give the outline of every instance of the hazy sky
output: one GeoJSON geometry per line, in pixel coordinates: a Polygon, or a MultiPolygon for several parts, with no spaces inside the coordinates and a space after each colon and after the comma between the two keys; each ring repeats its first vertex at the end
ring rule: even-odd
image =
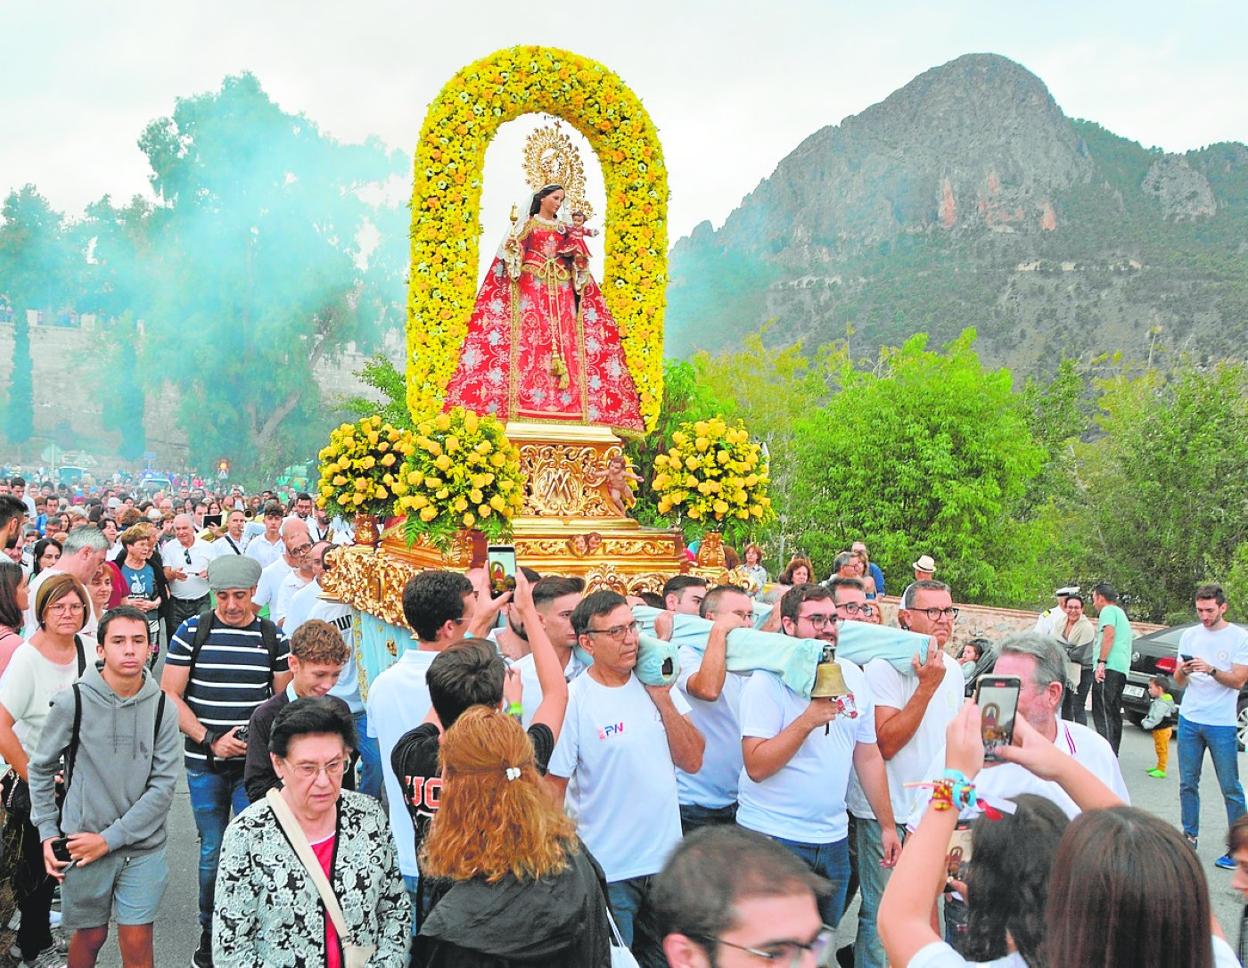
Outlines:
{"type": "MultiPolygon", "coordinates": [[[[1040,76],[1068,115],[1093,119],[1123,136],[1174,151],[1222,140],[1248,141],[1248,8],[1244,0],[1015,3],[989,2],[855,2],[630,0],[621,3],[375,2],[125,0],[121,3],[0,0],[0,192],[31,182],[71,215],[106,192],[119,199],[147,189],[145,161],[135,142],[147,121],[171,113],[176,98],[219,88],[224,75],[250,69],[284,110],[304,113],[340,140],[358,141],[371,134],[410,153],[430,99],[457,68],[500,47],[529,42],[564,47],[600,60],[618,72],[641,97],[659,128],[670,170],[672,240],[707,218],[718,224],[781,158],[815,129],[861,111],[924,70],[967,52],[992,51],[1013,58],[1040,76]]],[[[487,238],[518,191],[501,176],[487,190],[487,238]]],[[[498,154],[516,149],[501,142],[490,154],[487,175],[515,168],[498,154]]]]}

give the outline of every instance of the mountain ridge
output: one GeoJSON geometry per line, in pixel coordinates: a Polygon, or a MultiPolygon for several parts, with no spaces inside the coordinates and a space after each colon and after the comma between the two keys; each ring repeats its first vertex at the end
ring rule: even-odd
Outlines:
{"type": "Polygon", "coordinates": [[[999,54],[968,54],[927,70],[881,101],[804,138],[716,229],[702,222],[672,249],[667,340],[670,355],[725,348],[773,316],[772,339],[828,342],[854,327],[856,347],[894,343],[921,329],[943,342],[968,325],[978,326],[985,356],[1027,372],[1045,371],[1062,356],[1118,350],[1142,357],[1160,328],[1175,345],[1207,356],[1239,352],[1248,311],[1248,147],[1229,141],[1178,154],[1147,149],[1092,122],[1066,117],[1039,77],[999,54]]]}

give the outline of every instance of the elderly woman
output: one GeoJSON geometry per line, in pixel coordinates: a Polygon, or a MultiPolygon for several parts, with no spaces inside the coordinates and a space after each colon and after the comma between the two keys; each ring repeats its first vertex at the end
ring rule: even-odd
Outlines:
{"type": "Polygon", "coordinates": [[[442,782],[441,800],[420,854],[421,878],[433,881],[428,891],[435,901],[413,945],[412,968],[506,968],[541,965],[545,968],[608,968],[612,960],[604,874],[575,834],[575,825],[543,789],[532,744],[519,722],[498,710],[480,704],[465,711],[446,732],[441,744],[442,782]]]}
{"type": "Polygon", "coordinates": [[[213,962],[216,968],[291,968],[307,966],[352,968],[350,947],[374,948],[368,968],[400,968],[407,963],[411,921],[409,903],[397,862],[394,842],[384,809],[370,796],[342,790],[342,778],[357,740],[353,719],[341,704],[322,696],[295,699],[274,718],[269,746],[273,768],[283,785],[235,817],[226,831],[220,856],[213,923],[213,962]],[[345,937],[339,933],[337,912],[331,913],[297,849],[314,859],[327,881],[345,928],[345,937]]]}

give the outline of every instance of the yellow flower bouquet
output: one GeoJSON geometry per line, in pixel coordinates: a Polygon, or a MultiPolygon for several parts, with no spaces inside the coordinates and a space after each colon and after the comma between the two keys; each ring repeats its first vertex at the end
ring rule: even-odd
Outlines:
{"type": "Polygon", "coordinates": [[[317,503],[331,516],[340,515],[349,520],[356,514],[383,516],[391,512],[400,465],[411,452],[413,444],[410,432],[396,427],[373,415],[352,423],[344,423],[331,432],[329,444],[319,452],[320,474],[317,503]]]}
{"type": "Polygon", "coordinates": [[[400,469],[394,488],[396,514],[406,515],[405,534],[410,545],[423,537],[440,550],[448,550],[460,529],[477,528],[491,541],[507,540],[511,533],[511,519],[523,508],[526,478],[521,470],[519,451],[506,436],[502,422],[491,416],[481,416],[460,406],[418,422],[411,453],[400,469]]]}
{"type": "Polygon", "coordinates": [[[760,444],[752,440],[740,421],[730,425],[719,416],[710,419],[683,423],[672,436],[672,447],[655,458],[652,488],[658,500],[658,512],[714,524],[735,520],[761,524],[771,519],[773,512],[768,494],[769,466],[760,444]]]}

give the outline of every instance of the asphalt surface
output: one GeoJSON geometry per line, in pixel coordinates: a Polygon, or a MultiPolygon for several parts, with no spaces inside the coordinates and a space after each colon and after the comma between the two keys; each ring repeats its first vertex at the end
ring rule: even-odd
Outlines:
{"type": "MultiPolygon", "coordinates": [[[[170,817],[168,851],[170,881],[155,928],[155,965],[159,968],[188,966],[198,938],[197,913],[197,840],[185,782],[180,782],[170,817]]],[[[1177,746],[1172,740],[1168,778],[1160,781],[1145,774],[1154,764],[1152,737],[1127,723],[1124,728],[1120,760],[1133,803],[1178,825],[1179,820],[1177,746]]],[[[1201,800],[1202,807],[1200,857],[1207,872],[1214,911],[1234,944],[1242,903],[1230,888],[1232,872],[1215,869],[1212,862],[1224,851],[1226,816],[1211,765],[1207,760],[1202,777],[1201,800]]],[[[102,951],[98,964],[107,968],[121,968],[114,933],[102,951]]],[[[841,922],[839,945],[852,940],[856,924],[856,904],[841,922]]],[[[1245,772],[1241,754],[1241,776],[1245,772]]]]}

